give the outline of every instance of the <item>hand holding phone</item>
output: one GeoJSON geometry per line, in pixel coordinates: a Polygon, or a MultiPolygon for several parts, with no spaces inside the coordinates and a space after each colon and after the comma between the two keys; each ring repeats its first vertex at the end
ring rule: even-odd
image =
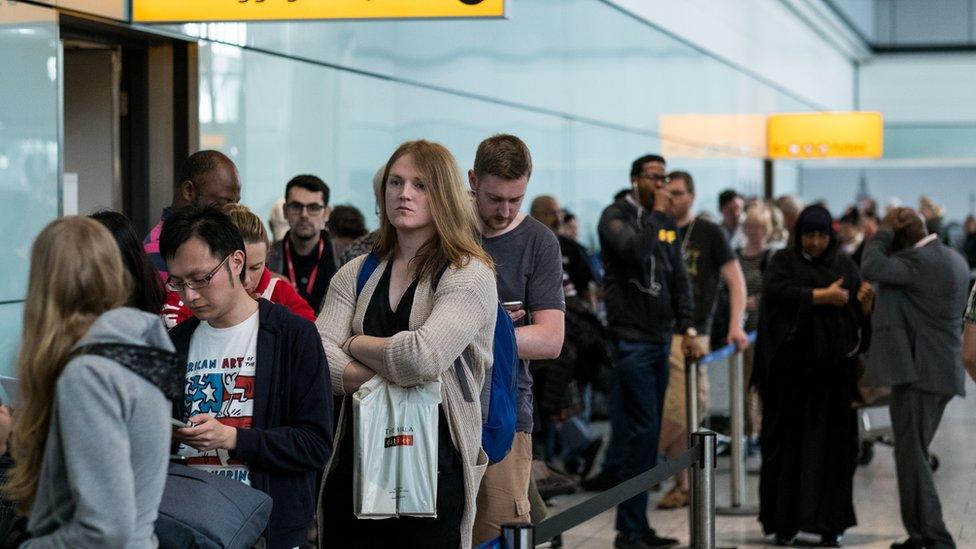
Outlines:
{"type": "Polygon", "coordinates": [[[510,317],[513,322],[517,322],[527,315],[524,309],[524,305],[522,301],[511,301],[509,302],[503,302],[502,307],[508,312],[510,317]]]}

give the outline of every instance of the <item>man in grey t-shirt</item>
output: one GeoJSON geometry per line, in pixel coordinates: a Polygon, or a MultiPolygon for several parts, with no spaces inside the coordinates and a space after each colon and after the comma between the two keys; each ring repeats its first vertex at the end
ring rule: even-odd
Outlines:
{"type": "Polygon", "coordinates": [[[478,147],[473,169],[468,173],[486,249],[492,256],[495,263],[499,299],[504,302],[520,302],[519,306],[508,307],[516,328],[516,336],[522,367],[519,373],[517,408],[517,431],[510,453],[500,462],[489,466],[482,481],[477,501],[477,512],[473,539],[478,544],[498,536],[503,523],[529,523],[530,507],[528,497],[532,451],[531,435],[533,424],[532,378],[528,368],[528,360],[554,359],[559,356],[563,344],[565,302],[562,286],[562,263],[558,240],[548,228],[520,211],[531,172],[531,158],[528,148],[519,138],[509,135],[495,135],[482,142],[478,147]]]}

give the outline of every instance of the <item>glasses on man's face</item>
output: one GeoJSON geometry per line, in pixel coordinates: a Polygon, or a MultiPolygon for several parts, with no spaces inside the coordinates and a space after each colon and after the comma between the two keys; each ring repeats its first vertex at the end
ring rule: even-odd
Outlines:
{"type": "Polygon", "coordinates": [[[230,255],[228,255],[212,270],[202,278],[183,282],[173,282],[168,279],[165,285],[167,290],[179,293],[185,291],[187,288],[195,290],[199,290],[208,286],[222,265],[226,262],[230,255]]]}
{"type": "Polygon", "coordinates": [[[287,203],[285,207],[287,212],[292,214],[299,215],[306,209],[310,215],[316,215],[322,213],[326,207],[322,204],[318,203],[305,204],[295,201],[287,203]]]}
{"type": "Polygon", "coordinates": [[[661,182],[667,182],[668,178],[666,176],[658,174],[642,174],[639,178],[647,179],[651,181],[656,183],[661,182]]]}

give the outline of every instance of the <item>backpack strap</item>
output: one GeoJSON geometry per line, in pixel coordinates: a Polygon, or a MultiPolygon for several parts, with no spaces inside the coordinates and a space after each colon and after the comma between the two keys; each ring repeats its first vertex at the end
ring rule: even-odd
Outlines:
{"type": "Polygon", "coordinates": [[[436,291],[440,281],[443,276],[449,267],[451,263],[446,263],[439,268],[434,274],[431,281],[431,289],[432,293],[436,291]]]}
{"type": "Polygon", "coordinates": [[[370,277],[375,271],[379,264],[379,256],[374,252],[370,252],[367,256],[362,265],[358,274],[356,288],[356,296],[358,297],[364,288],[370,277]]]}

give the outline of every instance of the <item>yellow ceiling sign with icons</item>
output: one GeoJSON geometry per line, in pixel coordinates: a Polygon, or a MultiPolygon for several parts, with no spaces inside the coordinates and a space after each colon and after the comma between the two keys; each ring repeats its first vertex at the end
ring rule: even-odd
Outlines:
{"type": "Polygon", "coordinates": [[[507,0],[132,0],[132,21],[140,23],[296,20],[436,18],[500,18],[505,16],[507,0]]]}
{"type": "Polygon", "coordinates": [[[767,126],[767,153],[769,158],[774,159],[880,158],[883,153],[883,118],[881,112],[858,111],[860,112],[839,112],[776,114],[769,116],[767,126]]]}

